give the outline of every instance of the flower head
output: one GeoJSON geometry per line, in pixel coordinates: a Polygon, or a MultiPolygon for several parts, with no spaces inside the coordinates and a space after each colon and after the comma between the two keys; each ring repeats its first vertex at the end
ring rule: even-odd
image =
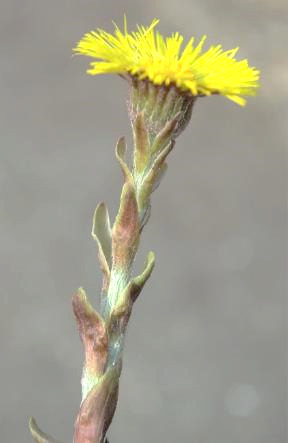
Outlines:
{"type": "Polygon", "coordinates": [[[123,75],[131,75],[141,80],[146,79],[157,85],[174,85],[182,91],[186,91],[193,96],[217,94],[223,95],[241,105],[246,102],[243,96],[254,95],[258,87],[259,71],[249,66],[246,59],[238,61],[233,57],[237,54],[238,47],[224,52],[221,45],[212,46],[204,53],[202,49],[206,36],[202,37],[197,45],[194,44],[194,37],[190,39],[184,48],[182,48],[184,37],[177,32],[166,38],[154,29],[160,20],[153,20],[150,27],[138,26],[136,31],[128,34],[126,19],[125,17],[123,33],[115,23],[115,30],[113,35],[101,29],[85,34],[74,49],[76,53],[86,55],[95,58],[87,72],[93,75],[104,73],[117,73],[123,75]]]}

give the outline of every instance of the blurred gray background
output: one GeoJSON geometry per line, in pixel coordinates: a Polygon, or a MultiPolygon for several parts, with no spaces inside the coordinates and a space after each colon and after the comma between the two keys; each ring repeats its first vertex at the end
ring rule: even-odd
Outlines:
{"type": "Polygon", "coordinates": [[[190,126],[181,137],[169,159],[169,172],[154,196],[152,217],[143,237],[137,264],[138,271],[147,252],[153,248],[157,259],[156,268],[135,306],[128,331],[118,409],[109,433],[111,443],[187,443],[286,443],[286,316],[285,299],[287,246],[286,241],[286,159],[288,78],[287,33],[288,5],[286,0],[176,0],[117,0],[0,0],[1,90],[0,147],[0,258],[1,298],[0,443],[31,443],[27,425],[28,416],[35,415],[41,427],[64,443],[72,442],[73,424],[80,400],[80,379],[83,354],[71,308],[71,296],[81,284],[96,305],[101,285],[96,246],[90,236],[93,210],[99,201],[106,200],[113,218],[116,213],[122,177],[113,153],[117,137],[126,134],[131,148],[131,135],[126,110],[127,84],[116,76],[91,77],[85,74],[88,58],[71,58],[71,49],[84,33],[97,27],[113,30],[112,19],[121,24],[126,11],[130,30],[138,23],[148,24],[155,16],[161,19],[159,29],[166,34],[177,30],[187,37],[208,34],[208,44],[221,42],[226,50],[240,44],[240,55],[262,70],[262,87],[257,99],[251,98],[244,109],[221,97],[198,99],[190,126]]]}

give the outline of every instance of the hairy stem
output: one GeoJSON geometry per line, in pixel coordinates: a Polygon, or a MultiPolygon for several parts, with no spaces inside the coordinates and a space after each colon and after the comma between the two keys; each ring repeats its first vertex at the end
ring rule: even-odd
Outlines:
{"type": "MultiPolygon", "coordinates": [[[[90,303],[84,290],[80,288],[73,298],[72,304],[84,350],[85,356],[82,377],[82,402],[75,422],[73,443],[108,443],[106,432],[111,422],[117,405],[119,382],[122,366],[122,359],[126,329],[134,303],[152,272],[154,265],[154,253],[149,253],[142,273],[133,277],[133,266],[140,240],[141,233],[150,216],[151,206],[151,194],[158,186],[167,168],[166,159],[174,145],[174,140],[190,118],[193,102],[192,98],[186,97],[173,86],[169,89],[152,86],[145,81],[133,82],[131,86],[131,102],[129,108],[133,132],[134,147],[130,169],[126,161],[126,143],[124,138],[120,138],[116,147],[116,155],[123,173],[124,179],[118,213],[112,227],[106,205],[102,202],[96,208],[93,219],[92,235],[98,246],[100,267],[103,274],[103,281],[99,311],[98,313],[90,303]]],[[[42,432],[32,419],[30,427],[33,436],[37,443],[54,443],[52,437],[42,432]]]]}

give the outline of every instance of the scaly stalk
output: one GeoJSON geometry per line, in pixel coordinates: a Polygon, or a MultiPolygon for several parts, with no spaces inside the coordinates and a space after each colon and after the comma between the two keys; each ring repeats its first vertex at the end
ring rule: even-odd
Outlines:
{"type": "MultiPolygon", "coordinates": [[[[131,90],[129,110],[133,132],[134,146],[131,170],[126,163],[126,143],[124,138],[120,138],[116,147],[116,155],[123,173],[124,179],[118,213],[112,228],[106,204],[102,202],[96,208],[93,219],[92,234],[98,245],[100,266],[103,274],[103,280],[99,313],[94,309],[81,287],[73,298],[73,308],[84,347],[85,357],[82,378],[82,400],[79,412],[75,422],[74,443],[104,443],[107,430],[113,417],[117,403],[119,382],[122,366],[122,358],[126,329],[134,303],[152,272],[154,265],[154,252],[149,252],[143,272],[136,277],[132,276],[133,264],[139,244],[141,233],[150,216],[151,205],[150,201],[152,192],[157,188],[167,167],[166,159],[173,147],[176,138],[190,119],[192,107],[195,99],[179,92],[174,86],[166,87],[151,86],[147,81],[141,81],[129,78],[131,90]]],[[[41,432],[33,420],[30,425],[33,436],[40,443],[52,443],[53,439],[41,432]]]]}

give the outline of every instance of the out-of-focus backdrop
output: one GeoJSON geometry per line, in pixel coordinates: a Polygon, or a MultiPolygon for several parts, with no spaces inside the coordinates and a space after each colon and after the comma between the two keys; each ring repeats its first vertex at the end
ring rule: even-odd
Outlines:
{"type": "Polygon", "coordinates": [[[0,0],[0,86],[1,90],[0,147],[0,305],[1,350],[0,377],[0,443],[31,443],[27,425],[28,416],[35,415],[41,427],[63,442],[72,442],[73,424],[80,400],[80,379],[83,354],[71,308],[71,296],[81,284],[96,305],[99,294],[101,278],[97,261],[97,247],[90,237],[93,209],[99,201],[106,200],[113,218],[117,208],[122,177],[114,155],[114,145],[119,136],[126,134],[131,148],[131,134],[126,110],[127,84],[116,76],[88,77],[85,72],[89,59],[71,56],[72,48],[84,33],[97,27],[113,30],[112,19],[121,24],[126,12],[130,29],[138,24],[148,24],[155,16],[161,19],[159,29],[165,34],[178,30],[187,38],[208,33],[207,45],[220,42],[227,49],[240,45],[240,56],[262,70],[262,86],[258,97],[249,99],[245,109],[221,97],[198,99],[190,126],[178,140],[169,160],[168,174],[154,195],[152,216],[142,239],[138,271],[147,252],[151,249],[156,252],[156,268],[135,306],[128,331],[118,407],[109,435],[111,443],[187,443],[286,443],[286,370],[285,291],[287,246],[285,242],[287,221],[285,201],[287,195],[285,146],[287,137],[288,64],[287,59],[288,35],[287,31],[288,5],[286,0],[145,0],[21,0],[0,0]]]}

